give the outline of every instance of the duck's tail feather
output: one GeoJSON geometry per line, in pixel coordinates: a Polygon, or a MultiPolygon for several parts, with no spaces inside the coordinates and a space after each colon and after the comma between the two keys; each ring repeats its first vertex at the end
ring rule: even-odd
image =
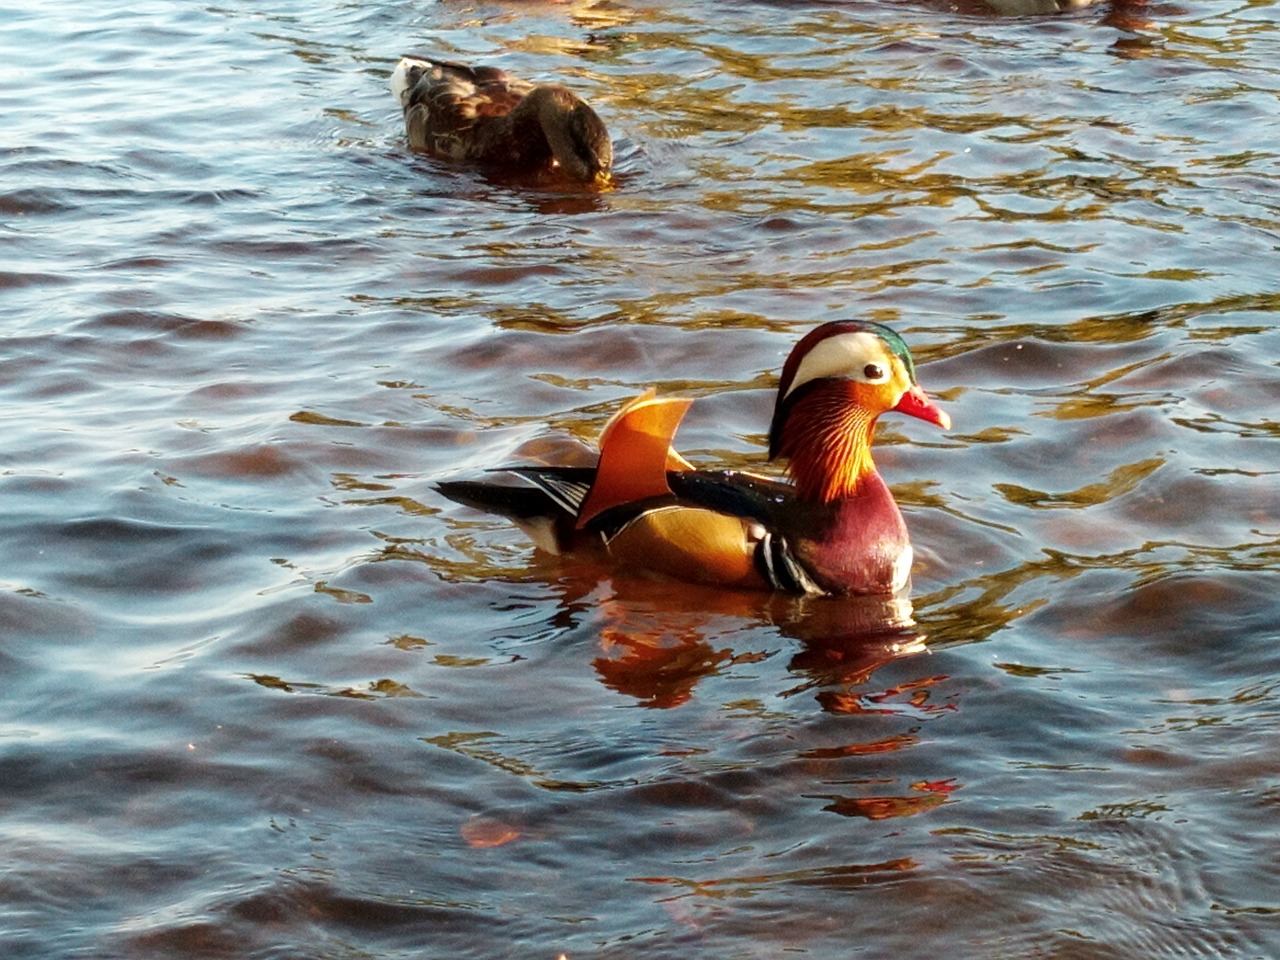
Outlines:
{"type": "Polygon", "coordinates": [[[552,517],[564,509],[546,490],[538,486],[518,485],[465,480],[450,481],[441,481],[433,485],[438,492],[453,501],[472,508],[506,517],[513,520],[525,520],[537,517],[552,517]]]}
{"type": "Polygon", "coordinates": [[[448,498],[471,508],[508,518],[532,540],[537,547],[549,553],[560,554],[566,548],[572,528],[572,518],[554,496],[540,486],[513,485],[473,481],[442,481],[434,484],[435,489],[448,498]]]}
{"type": "Polygon", "coordinates": [[[444,496],[468,507],[508,518],[529,536],[540,549],[557,555],[572,546],[576,538],[574,522],[595,476],[594,467],[548,467],[503,467],[496,471],[520,476],[532,485],[463,480],[437,482],[433,487],[444,496]]]}
{"type": "Polygon", "coordinates": [[[432,66],[431,61],[415,57],[405,56],[400,60],[390,76],[389,85],[392,93],[403,107],[408,105],[409,94],[416,85],[424,70],[429,70],[432,66]]]}

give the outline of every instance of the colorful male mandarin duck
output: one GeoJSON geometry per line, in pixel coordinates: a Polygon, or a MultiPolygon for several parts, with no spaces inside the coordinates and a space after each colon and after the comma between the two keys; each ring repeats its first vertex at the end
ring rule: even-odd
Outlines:
{"type": "Polygon", "coordinates": [[[597,467],[518,467],[508,469],[529,483],[519,486],[470,481],[442,481],[436,489],[457,502],[511,518],[541,548],[554,553],[601,546],[615,562],[686,581],[813,594],[895,594],[907,586],[913,557],[905,524],[890,491],[872,463],[871,441],[878,416],[892,409],[949,429],[951,419],[917,386],[911,354],[901,337],[885,326],[867,321],[834,321],[815,328],[796,345],[783,367],[769,437],[769,458],[786,457],[791,483],[740,471],[696,469],[671,448],[671,438],[692,400],[656,397],[652,390],[624,405],[601,434],[597,467]]]}
{"type": "Polygon", "coordinates": [[[416,57],[403,57],[391,75],[390,88],[403,107],[410,146],[444,158],[482,163],[525,174],[558,168],[578,182],[601,185],[608,181],[613,158],[612,145],[604,123],[590,106],[566,87],[554,84],[535,85],[492,67],[477,67],[416,57]]]}

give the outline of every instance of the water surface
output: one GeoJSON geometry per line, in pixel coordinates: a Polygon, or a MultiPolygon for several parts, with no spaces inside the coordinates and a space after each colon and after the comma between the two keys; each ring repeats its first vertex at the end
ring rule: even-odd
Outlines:
{"type": "Polygon", "coordinates": [[[697,3],[110,5],[90,1],[53,12],[23,2],[0,11],[6,138],[0,157],[0,669],[1,952],[7,958],[693,957],[1270,958],[1280,953],[1275,817],[1280,799],[1280,504],[1274,443],[1280,430],[1278,16],[1267,2],[1111,5],[1026,17],[940,3],[697,3]],[[886,417],[876,460],[903,504],[917,550],[913,613],[924,642],[866,631],[887,614],[873,605],[740,595],[648,582],[542,556],[506,524],[441,500],[430,483],[510,461],[532,447],[593,438],[618,403],[647,386],[698,397],[678,440],[693,461],[759,466],[781,359],[816,321],[866,316],[902,331],[955,430],[886,417]],[[408,152],[386,74],[408,50],[497,63],[526,76],[564,79],[596,104],[616,140],[618,188],[601,195],[459,169],[408,152]]]}

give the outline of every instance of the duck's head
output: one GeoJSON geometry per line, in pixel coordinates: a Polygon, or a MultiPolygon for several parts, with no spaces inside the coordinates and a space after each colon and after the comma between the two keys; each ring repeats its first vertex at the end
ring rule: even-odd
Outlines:
{"type": "Polygon", "coordinates": [[[583,183],[603,185],[608,183],[613,160],[613,148],[607,129],[592,107],[566,88],[555,85],[545,85],[537,88],[528,96],[537,102],[537,114],[556,163],[569,176],[583,183]]]}
{"type": "Polygon", "coordinates": [[[898,411],[948,429],[951,418],[931,401],[916,382],[913,360],[903,338],[887,327],[871,321],[844,320],[825,323],[811,331],[794,347],[783,368],[769,438],[769,458],[788,457],[789,469],[801,498],[825,503],[855,493],[859,479],[875,469],[870,456],[871,435],[877,418],[885,412],[898,411]]]}

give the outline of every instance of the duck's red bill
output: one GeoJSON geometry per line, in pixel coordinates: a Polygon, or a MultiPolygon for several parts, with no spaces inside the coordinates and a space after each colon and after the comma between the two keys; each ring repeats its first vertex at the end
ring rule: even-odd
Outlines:
{"type": "Polygon", "coordinates": [[[951,423],[949,415],[931,400],[918,385],[914,385],[902,397],[893,409],[899,412],[930,422],[944,429],[950,429],[951,423]]]}

